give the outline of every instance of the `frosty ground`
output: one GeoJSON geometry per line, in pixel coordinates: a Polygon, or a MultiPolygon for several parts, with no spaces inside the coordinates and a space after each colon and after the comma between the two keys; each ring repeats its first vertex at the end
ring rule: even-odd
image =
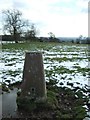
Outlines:
{"type": "MultiPolygon", "coordinates": [[[[60,105],[61,105],[60,109],[62,109],[62,112],[58,111],[57,110],[57,114],[59,112],[59,117],[63,116],[64,117],[69,117],[70,115],[70,113],[66,114],[67,112],[64,115],[63,110],[65,113],[65,109],[64,108],[66,108],[66,112],[68,107],[68,106],[67,106],[64,100],[67,100],[67,103],[72,103],[72,101],[71,97],[73,98],[74,96],[77,100],[78,98],[78,103],[76,100],[74,101],[76,104],[75,110],[77,107],[77,111],[81,111],[79,115],[82,119],[83,117],[83,112],[82,103],[80,108],[80,106],[77,105],[81,102],[84,96],[85,100],[89,98],[88,94],[89,92],[89,85],[90,81],[89,78],[90,72],[89,74],[90,69],[89,66],[90,56],[89,54],[90,52],[88,48],[89,48],[87,44],[80,44],[62,43],[34,42],[29,42],[27,43],[17,43],[19,44],[11,43],[5,44],[5,42],[2,46],[2,56],[0,60],[0,81],[2,85],[2,83],[8,88],[11,84],[20,82],[22,81],[23,69],[25,57],[25,53],[28,51],[37,51],[42,52],[43,56],[44,69],[45,73],[45,79],[47,83],[49,82],[60,87],[59,99],[61,100],[60,105]],[[73,89],[75,93],[72,95],[73,89]],[[64,96],[60,96],[63,92],[64,96]],[[69,90],[72,89],[72,91],[69,90]],[[66,95],[68,94],[69,96],[66,95]]],[[[72,104],[73,105],[69,106],[72,111],[74,114],[74,105],[72,104]]],[[[6,95],[8,99],[8,95],[6,93],[6,95]]],[[[86,108],[87,110],[87,106],[83,106],[86,108]]]]}
{"type": "Polygon", "coordinates": [[[82,44],[70,44],[52,43],[43,43],[33,42],[31,43],[9,44],[4,44],[2,47],[2,56],[0,62],[0,81],[2,81],[6,83],[7,84],[13,83],[17,81],[22,81],[23,65],[24,67],[25,52],[28,51],[38,51],[42,52],[43,56],[44,65],[46,81],[48,81],[50,78],[58,81],[58,85],[66,86],[71,87],[68,83],[72,83],[74,87],[75,86],[83,87],[86,85],[88,85],[88,78],[90,69],[89,66],[89,61],[90,59],[88,45],[82,44]]]}

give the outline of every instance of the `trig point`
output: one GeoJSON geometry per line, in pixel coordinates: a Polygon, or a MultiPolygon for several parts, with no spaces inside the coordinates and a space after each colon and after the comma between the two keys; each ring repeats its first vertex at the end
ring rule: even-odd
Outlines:
{"type": "Polygon", "coordinates": [[[42,53],[40,52],[26,52],[24,67],[23,74],[23,82],[21,88],[21,95],[19,96],[24,97],[29,97],[33,98],[33,97],[37,99],[39,98],[40,99],[46,99],[46,87],[44,73],[43,60],[42,53]]]}

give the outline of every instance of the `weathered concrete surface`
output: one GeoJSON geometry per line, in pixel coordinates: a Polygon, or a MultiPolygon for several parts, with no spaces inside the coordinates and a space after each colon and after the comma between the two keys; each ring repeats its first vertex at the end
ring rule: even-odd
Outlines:
{"type": "Polygon", "coordinates": [[[43,62],[42,53],[38,52],[27,52],[25,58],[24,68],[23,73],[23,83],[21,89],[22,89],[21,96],[25,97],[26,96],[34,96],[38,98],[41,97],[43,98],[46,97],[46,86],[45,82],[44,71],[43,62]]]}

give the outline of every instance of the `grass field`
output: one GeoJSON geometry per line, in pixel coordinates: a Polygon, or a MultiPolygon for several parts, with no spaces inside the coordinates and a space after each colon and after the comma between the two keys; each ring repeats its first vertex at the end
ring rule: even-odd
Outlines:
{"type": "MultiPolygon", "coordinates": [[[[90,59],[89,52],[90,54],[89,47],[89,46],[85,44],[81,44],[61,43],[53,43],[35,42],[32,42],[28,43],[19,43],[17,44],[13,43],[3,44],[2,47],[2,56],[0,60],[0,82],[3,82],[2,87],[3,91],[8,91],[8,85],[10,88],[12,83],[17,83],[18,81],[22,81],[23,69],[25,57],[25,53],[28,51],[37,51],[42,52],[43,56],[44,69],[45,73],[45,77],[47,89],[48,92],[50,92],[50,103],[53,104],[52,100],[55,100],[56,107],[55,110],[47,111],[43,109],[43,114],[42,116],[42,112],[38,112],[37,114],[33,113],[31,116],[28,112],[28,117],[34,118],[33,117],[33,114],[37,118],[39,117],[39,118],[43,119],[42,117],[44,116],[48,118],[49,117],[53,117],[52,112],[54,116],[55,113],[55,120],[56,118],[61,119],[59,118],[66,119],[71,118],[74,120],[78,119],[83,120],[88,115],[89,115],[90,118],[90,111],[88,114],[88,106],[89,100],[90,98],[88,94],[90,94],[90,87],[88,87],[89,83],[90,83],[89,79],[90,71],[89,65],[90,59]],[[51,96],[51,93],[54,93],[55,96],[51,96]]],[[[9,96],[8,98],[9,94],[11,97],[12,90],[12,88],[10,93],[6,94],[6,98],[4,99],[5,103],[7,103],[9,96]]],[[[4,109],[8,111],[12,110],[7,107],[3,106],[4,109]]],[[[12,108],[15,103],[16,105],[16,101],[14,104],[12,101],[12,108]]],[[[26,119],[25,113],[23,113],[23,114],[26,119]]],[[[17,96],[15,92],[13,95],[17,96]]],[[[10,112],[11,116],[13,115],[10,112]]],[[[3,95],[5,95],[4,92],[3,95]]],[[[11,106],[11,101],[10,104],[11,106]]]]}
{"type": "Polygon", "coordinates": [[[30,43],[21,43],[17,44],[13,43],[3,44],[2,47],[2,55],[0,65],[0,80],[1,80],[7,84],[16,82],[17,81],[22,81],[22,75],[24,63],[25,56],[25,52],[28,51],[38,51],[42,52],[43,56],[44,66],[45,71],[45,75],[46,81],[50,80],[51,79],[58,82],[56,83],[61,86],[65,86],[70,87],[70,88],[75,86],[84,87],[87,85],[88,85],[88,77],[90,69],[88,65],[88,63],[90,59],[88,45],[84,44],[80,44],[62,43],[54,43],[36,42],[32,42],[30,43]]]}

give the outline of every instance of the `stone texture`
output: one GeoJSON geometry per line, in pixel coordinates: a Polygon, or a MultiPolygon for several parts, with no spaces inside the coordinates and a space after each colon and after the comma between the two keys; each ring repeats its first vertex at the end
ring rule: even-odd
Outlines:
{"type": "Polygon", "coordinates": [[[22,97],[29,96],[31,97],[42,98],[40,97],[45,98],[46,96],[46,87],[44,73],[43,60],[42,53],[38,52],[27,52],[25,58],[24,68],[23,73],[23,82],[21,88],[21,92],[22,90],[21,95],[22,97]]]}

